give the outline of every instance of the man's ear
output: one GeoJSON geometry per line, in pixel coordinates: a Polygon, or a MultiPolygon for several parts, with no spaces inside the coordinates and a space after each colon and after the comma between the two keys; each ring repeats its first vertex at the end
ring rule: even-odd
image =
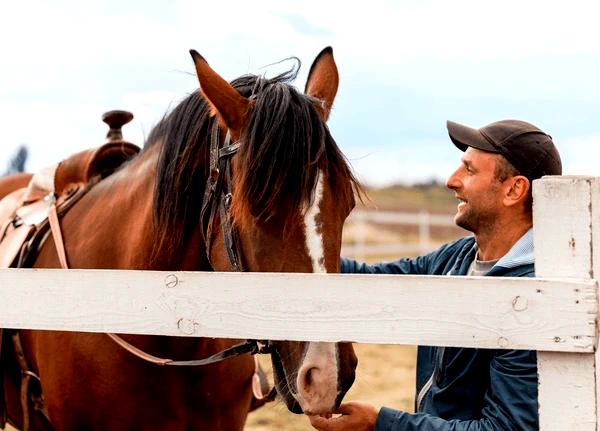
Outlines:
{"type": "Polygon", "coordinates": [[[531,186],[530,182],[526,177],[521,175],[517,175],[507,180],[504,198],[504,202],[505,206],[512,206],[517,204],[521,202],[525,202],[528,198],[529,192],[531,186]]]}

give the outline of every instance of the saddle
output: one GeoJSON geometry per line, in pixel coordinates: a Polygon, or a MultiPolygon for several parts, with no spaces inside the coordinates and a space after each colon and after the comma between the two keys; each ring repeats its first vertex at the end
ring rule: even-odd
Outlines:
{"type": "MultiPolygon", "coordinates": [[[[51,231],[58,250],[59,258],[64,268],[68,266],[60,232],[59,217],[66,212],[94,185],[114,172],[122,165],[140,152],[139,147],[122,139],[121,127],[134,117],[126,111],[111,111],[103,115],[103,120],[109,125],[110,129],[107,135],[107,143],[99,147],[86,150],[72,156],[55,165],[41,170],[32,177],[27,187],[14,191],[0,200],[0,269],[15,267],[19,268],[31,266],[51,231]]],[[[23,430],[28,431],[30,422],[30,406],[47,418],[43,404],[39,379],[30,369],[25,358],[17,331],[5,330],[7,336],[3,341],[3,329],[0,327],[0,429],[4,429],[7,417],[5,410],[2,367],[2,344],[11,343],[22,371],[21,396],[21,403],[23,411],[23,430]]]]}
{"type": "Polygon", "coordinates": [[[109,175],[139,152],[139,147],[123,141],[106,143],[100,147],[80,152],[51,167],[43,169],[33,176],[27,188],[16,190],[0,201],[0,268],[19,267],[27,266],[27,258],[42,245],[40,241],[31,241],[35,233],[46,232],[55,212],[58,217],[65,212],[92,186],[109,175]]]}

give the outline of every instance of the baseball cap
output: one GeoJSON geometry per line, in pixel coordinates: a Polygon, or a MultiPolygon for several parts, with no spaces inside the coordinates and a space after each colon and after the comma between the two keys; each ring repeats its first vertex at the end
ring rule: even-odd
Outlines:
{"type": "Polygon", "coordinates": [[[518,120],[503,120],[486,125],[478,129],[473,128],[447,120],[447,127],[450,138],[457,148],[464,152],[469,147],[489,152],[501,154],[523,175],[532,181],[545,175],[562,175],[562,165],[559,153],[553,142],[552,137],[530,123],[518,120]]]}

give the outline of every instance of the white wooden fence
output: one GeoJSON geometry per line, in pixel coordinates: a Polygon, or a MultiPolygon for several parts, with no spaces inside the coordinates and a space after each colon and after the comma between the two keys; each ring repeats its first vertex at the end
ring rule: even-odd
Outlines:
{"type": "Polygon", "coordinates": [[[538,350],[540,422],[542,430],[598,431],[597,341],[598,287],[595,277],[600,270],[600,178],[582,177],[550,177],[535,183],[534,228],[538,279],[414,276],[160,272],[88,270],[0,270],[0,327],[6,327],[188,336],[366,342],[538,350]]]}

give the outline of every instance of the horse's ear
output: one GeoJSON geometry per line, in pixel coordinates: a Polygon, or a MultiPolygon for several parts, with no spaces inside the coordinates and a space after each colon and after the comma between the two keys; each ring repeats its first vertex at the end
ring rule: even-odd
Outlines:
{"type": "Polygon", "coordinates": [[[338,70],[333,57],[333,51],[331,47],[327,47],[321,51],[312,64],[307,80],[305,90],[305,94],[316,98],[320,100],[322,105],[318,108],[324,122],[328,119],[337,91],[339,82],[338,70]]]}
{"type": "Polygon", "coordinates": [[[249,102],[247,98],[244,97],[224,79],[213,70],[202,56],[194,50],[189,50],[194,61],[201,92],[214,111],[218,113],[227,127],[231,130],[234,135],[239,134],[244,125],[249,102]]]}

